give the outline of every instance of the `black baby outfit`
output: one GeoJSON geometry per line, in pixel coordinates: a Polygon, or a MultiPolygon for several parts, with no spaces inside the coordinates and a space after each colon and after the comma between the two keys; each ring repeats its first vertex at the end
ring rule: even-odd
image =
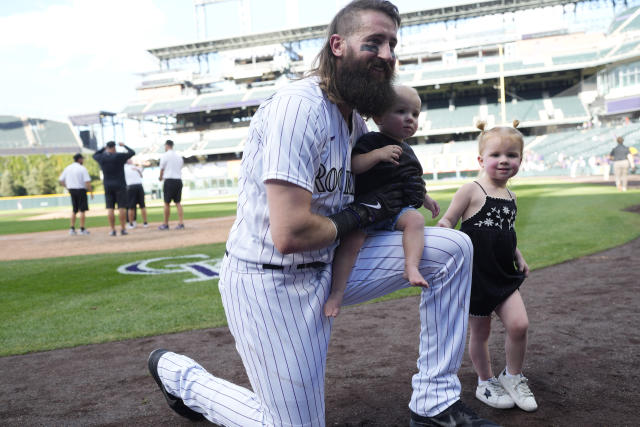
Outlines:
{"type": "Polygon", "coordinates": [[[485,193],[485,203],[479,211],[469,218],[462,222],[460,230],[468,235],[473,243],[474,251],[472,283],[470,309],[469,314],[475,316],[489,316],[499,304],[506,300],[509,296],[519,288],[525,278],[523,273],[518,270],[515,263],[515,252],[517,245],[516,233],[514,228],[516,216],[516,204],[510,192],[511,199],[504,199],[489,196],[479,183],[475,182],[485,193]]]}

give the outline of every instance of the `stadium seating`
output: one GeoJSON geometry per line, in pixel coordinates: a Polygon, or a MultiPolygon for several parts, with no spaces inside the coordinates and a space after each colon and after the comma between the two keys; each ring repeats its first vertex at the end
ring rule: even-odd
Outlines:
{"type": "Polygon", "coordinates": [[[577,117],[588,118],[588,113],[577,96],[559,96],[551,99],[553,105],[555,109],[561,110],[564,118],[577,117]]]}
{"type": "Polygon", "coordinates": [[[142,103],[137,103],[126,106],[123,110],[122,113],[134,116],[142,113],[148,104],[148,103],[144,102],[142,103]]]}
{"type": "Polygon", "coordinates": [[[561,56],[556,56],[552,57],[552,61],[554,65],[559,65],[580,63],[592,61],[598,59],[601,54],[597,51],[587,52],[567,55],[561,56]]]}
{"type": "Polygon", "coordinates": [[[239,104],[243,99],[247,92],[232,92],[230,93],[220,93],[203,95],[199,97],[193,106],[196,107],[208,107],[212,109],[221,109],[227,106],[228,104],[235,105],[239,104]]]}
{"type": "Polygon", "coordinates": [[[0,116],[0,149],[9,149],[27,147],[30,145],[29,141],[25,132],[24,124],[21,118],[14,116],[0,116]]]}
{"type": "Polygon", "coordinates": [[[178,99],[173,100],[153,102],[145,109],[145,113],[150,114],[148,113],[160,114],[166,112],[170,113],[174,113],[184,111],[188,109],[194,101],[196,97],[190,97],[186,98],[178,99]]]}
{"type": "Polygon", "coordinates": [[[29,119],[30,129],[41,146],[48,147],[68,147],[79,148],[78,140],[71,127],[68,123],[54,121],[34,119],[29,119]]]}

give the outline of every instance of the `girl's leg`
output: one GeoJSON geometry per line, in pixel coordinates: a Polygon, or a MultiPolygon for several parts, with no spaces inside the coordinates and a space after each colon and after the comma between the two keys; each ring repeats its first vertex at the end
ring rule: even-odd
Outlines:
{"type": "Polygon", "coordinates": [[[490,360],[490,356],[488,346],[488,342],[490,334],[491,322],[491,317],[469,316],[470,337],[469,344],[469,354],[475,370],[480,380],[485,381],[493,377],[490,360]]]}
{"type": "Polygon", "coordinates": [[[339,313],[348,279],[357,257],[360,249],[366,238],[366,233],[360,230],[356,230],[343,238],[335,251],[332,267],[332,278],[330,294],[324,306],[324,314],[329,317],[336,317],[339,313]]]}
{"type": "Polygon", "coordinates": [[[521,295],[519,291],[515,291],[509,298],[496,308],[496,312],[505,326],[507,334],[505,341],[505,346],[507,370],[509,374],[516,375],[522,373],[523,364],[526,350],[527,338],[527,332],[529,324],[527,313],[521,295]]]}
{"type": "Polygon", "coordinates": [[[528,379],[522,374],[522,370],[526,348],[527,341],[528,319],[525,307],[520,292],[516,290],[507,300],[497,307],[496,312],[501,319],[505,327],[507,334],[505,341],[506,363],[506,368],[499,376],[499,381],[512,398],[517,406],[526,411],[535,411],[538,407],[536,400],[528,385],[528,379]]]}
{"type": "Polygon", "coordinates": [[[420,272],[418,267],[424,250],[424,217],[417,210],[408,210],[401,215],[396,223],[395,229],[403,231],[402,241],[405,261],[405,267],[403,277],[407,279],[412,286],[419,286],[428,287],[429,285],[420,272]]]}

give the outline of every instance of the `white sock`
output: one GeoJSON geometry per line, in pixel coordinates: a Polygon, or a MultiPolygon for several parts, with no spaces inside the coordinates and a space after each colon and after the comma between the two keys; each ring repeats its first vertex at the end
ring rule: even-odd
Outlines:
{"type": "Polygon", "coordinates": [[[478,379],[478,385],[485,385],[491,381],[491,379],[495,378],[496,377],[492,377],[487,380],[481,380],[479,376],[478,379]]]}
{"type": "Polygon", "coordinates": [[[507,367],[506,369],[505,367],[505,373],[507,377],[512,378],[519,377],[523,375],[521,374],[510,374],[507,367]]]}

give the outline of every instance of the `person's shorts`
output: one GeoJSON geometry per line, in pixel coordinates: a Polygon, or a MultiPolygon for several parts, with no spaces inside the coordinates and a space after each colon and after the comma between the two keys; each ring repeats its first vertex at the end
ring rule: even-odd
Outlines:
{"type": "Polygon", "coordinates": [[[181,179],[165,179],[163,184],[164,202],[167,203],[171,203],[172,199],[176,203],[180,203],[183,184],[181,179]]]}
{"type": "Polygon", "coordinates": [[[69,189],[69,193],[71,197],[73,213],[77,213],[78,211],[83,212],[88,210],[88,206],[87,193],[86,189],[69,189]]]}
{"type": "Polygon", "coordinates": [[[405,212],[412,210],[417,210],[411,206],[407,206],[402,209],[399,213],[392,218],[375,223],[366,228],[369,230],[378,230],[395,231],[395,227],[398,220],[405,212]]]}
{"type": "Polygon", "coordinates": [[[144,189],[142,184],[136,184],[127,186],[127,196],[128,200],[127,207],[130,209],[135,209],[138,204],[140,208],[145,208],[145,196],[144,189]]]}
{"type": "Polygon", "coordinates": [[[126,186],[118,187],[113,187],[105,186],[105,200],[107,209],[114,209],[116,204],[119,209],[124,209],[127,205],[127,190],[126,186]]]}

